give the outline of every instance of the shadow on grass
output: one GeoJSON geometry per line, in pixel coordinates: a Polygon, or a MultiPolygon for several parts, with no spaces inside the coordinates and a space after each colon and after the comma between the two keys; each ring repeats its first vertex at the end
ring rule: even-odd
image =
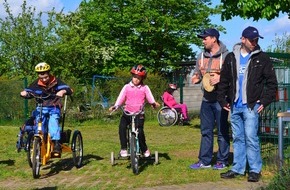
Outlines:
{"type": "Polygon", "coordinates": [[[10,160],[5,160],[1,161],[0,159],[0,164],[5,164],[9,166],[13,166],[15,164],[15,160],[12,160],[8,159],[10,160]]]}
{"type": "MultiPolygon", "coordinates": [[[[66,159],[61,159],[57,162],[55,162],[49,161],[48,164],[51,164],[44,167],[43,166],[43,170],[51,170],[46,174],[41,176],[43,177],[40,178],[46,178],[57,174],[61,171],[68,171],[75,167],[74,163],[72,158],[64,158],[66,159]]],[[[83,155],[83,159],[82,166],[81,167],[85,166],[93,160],[103,160],[103,158],[95,155],[89,154],[84,156],[83,155]]]]}
{"type": "Polygon", "coordinates": [[[57,190],[57,187],[53,186],[55,187],[49,187],[37,188],[32,189],[34,190],[57,190]]]}

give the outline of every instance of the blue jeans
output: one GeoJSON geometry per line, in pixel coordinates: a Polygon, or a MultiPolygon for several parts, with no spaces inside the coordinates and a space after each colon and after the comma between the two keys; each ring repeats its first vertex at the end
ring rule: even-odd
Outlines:
{"type": "MultiPolygon", "coordinates": [[[[43,107],[42,111],[42,115],[43,123],[42,129],[44,133],[47,133],[45,125],[46,125],[48,121],[48,131],[50,134],[52,140],[60,140],[60,133],[61,129],[59,123],[60,116],[61,112],[59,108],[55,107],[43,107]],[[47,122],[47,115],[49,115],[49,119],[47,122]]],[[[37,107],[36,125],[37,125],[39,118],[40,109],[41,108],[37,107]]]]}
{"type": "Polygon", "coordinates": [[[249,172],[260,173],[262,166],[262,161],[261,157],[259,140],[258,135],[259,119],[259,115],[256,109],[260,106],[257,103],[252,111],[250,108],[245,107],[243,108],[239,108],[233,107],[231,113],[231,120],[233,140],[233,148],[234,154],[233,165],[231,170],[235,172],[241,174],[245,174],[247,160],[249,165],[249,172]]]}
{"type": "Polygon", "coordinates": [[[228,120],[228,112],[221,108],[218,102],[210,102],[202,101],[200,113],[201,127],[201,141],[199,155],[199,159],[203,164],[207,165],[211,164],[213,154],[214,134],[214,129],[216,124],[218,133],[217,137],[218,144],[217,161],[221,162],[227,165],[228,161],[230,145],[229,132],[229,128],[227,118],[228,120]]]}

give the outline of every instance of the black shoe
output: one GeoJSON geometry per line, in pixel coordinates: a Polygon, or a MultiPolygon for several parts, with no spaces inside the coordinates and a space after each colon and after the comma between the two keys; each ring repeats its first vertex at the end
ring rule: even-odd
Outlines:
{"type": "Polygon", "coordinates": [[[56,140],[55,142],[54,140],[54,146],[53,153],[61,153],[61,147],[60,143],[56,140]]]}
{"type": "Polygon", "coordinates": [[[240,176],[242,175],[231,170],[230,170],[224,173],[222,173],[220,174],[221,178],[230,179],[234,178],[238,176],[240,176]]]}
{"type": "Polygon", "coordinates": [[[248,182],[258,182],[261,176],[261,174],[260,173],[250,172],[248,176],[248,182]]]}

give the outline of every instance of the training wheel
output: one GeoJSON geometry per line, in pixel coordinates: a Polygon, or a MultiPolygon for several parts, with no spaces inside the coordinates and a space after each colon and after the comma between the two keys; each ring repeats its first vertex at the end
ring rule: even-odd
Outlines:
{"type": "Polygon", "coordinates": [[[114,152],[111,152],[111,156],[110,159],[112,167],[114,164],[115,166],[115,161],[114,152]]]}
{"type": "Polygon", "coordinates": [[[158,151],[155,151],[155,160],[154,164],[157,165],[159,162],[159,158],[158,151]]]}

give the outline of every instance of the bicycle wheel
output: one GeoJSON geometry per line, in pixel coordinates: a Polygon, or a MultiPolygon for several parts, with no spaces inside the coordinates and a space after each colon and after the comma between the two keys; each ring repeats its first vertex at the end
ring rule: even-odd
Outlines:
{"type": "Polygon", "coordinates": [[[136,134],[134,133],[132,133],[130,141],[130,152],[131,166],[134,174],[138,174],[139,170],[138,172],[138,163],[139,165],[138,161],[136,140],[136,134]]]}
{"type": "Polygon", "coordinates": [[[160,126],[170,126],[174,125],[177,121],[178,119],[178,115],[176,111],[171,109],[172,108],[166,107],[161,108],[158,112],[157,115],[158,122],[160,126]]]}
{"type": "Polygon", "coordinates": [[[82,164],[83,156],[83,141],[82,136],[80,131],[76,130],[73,135],[71,148],[72,152],[74,165],[78,168],[80,168],[82,164]]]}
{"type": "Polygon", "coordinates": [[[26,148],[25,146],[27,153],[27,158],[29,166],[32,167],[32,162],[33,148],[32,150],[33,144],[33,140],[34,132],[31,131],[28,135],[26,144],[26,148]]]}
{"type": "Polygon", "coordinates": [[[33,141],[33,145],[32,160],[32,169],[33,177],[35,178],[39,178],[40,174],[41,158],[41,139],[39,137],[35,137],[33,141]]]}

